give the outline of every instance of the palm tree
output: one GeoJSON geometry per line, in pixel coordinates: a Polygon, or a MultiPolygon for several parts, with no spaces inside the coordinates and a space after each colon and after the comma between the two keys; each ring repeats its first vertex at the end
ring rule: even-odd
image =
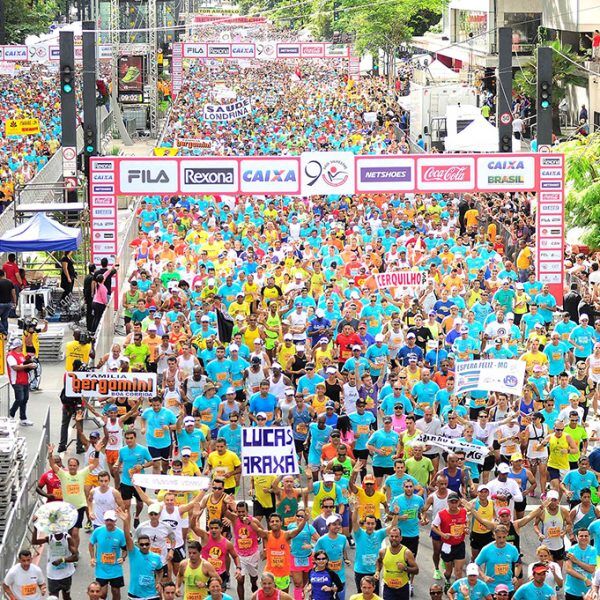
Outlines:
{"type": "Polygon", "coordinates": [[[558,105],[566,96],[568,86],[573,85],[587,87],[587,79],[579,66],[582,62],[582,58],[575,53],[570,45],[564,45],[558,40],[548,42],[544,42],[538,45],[532,59],[516,73],[514,80],[514,88],[517,93],[522,93],[532,99],[537,97],[537,49],[541,46],[550,46],[553,50],[552,61],[553,75],[551,100],[552,100],[553,131],[557,136],[561,134],[558,105]]]}

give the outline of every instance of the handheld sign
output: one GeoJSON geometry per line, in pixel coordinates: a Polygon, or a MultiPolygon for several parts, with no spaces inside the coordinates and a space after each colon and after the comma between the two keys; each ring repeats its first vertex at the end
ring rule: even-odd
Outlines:
{"type": "Polygon", "coordinates": [[[274,475],[281,476],[299,473],[297,456],[291,427],[251,427],[242,429],[242,455],[243,475],[274,475]]]}

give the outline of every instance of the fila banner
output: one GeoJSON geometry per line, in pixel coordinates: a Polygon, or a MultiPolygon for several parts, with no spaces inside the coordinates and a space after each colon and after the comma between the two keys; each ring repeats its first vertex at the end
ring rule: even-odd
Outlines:
{"type": "Polygon", "coordinates": [[[252,110],[251,101],[248,99],[241,99],[228,104],[220,105],[208,104],[204,106],[203,119],[206,121],[229,121],[238,119],[250,115],[252,110]]]}
{"type": "Polygon", "coordinates": [[[476,360],[472,361],[457,362],[455,368],[455,394],[464,393],[474,390],[503,392],[507,394],[520,395],[523,389],[526,363],[520,360],[476,360]]]}
{"type": "Polygon", "coordinates": [[[243,475],[273,475],[280,476],[298,474],[299,470],[296,451],[291,427],[248,427],[242,429],[242,459],[243,475]]]}

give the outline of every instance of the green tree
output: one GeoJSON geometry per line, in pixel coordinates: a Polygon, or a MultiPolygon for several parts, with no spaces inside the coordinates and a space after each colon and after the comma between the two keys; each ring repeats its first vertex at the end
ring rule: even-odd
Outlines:
{"type": "Polygon", "coordinates": [[[58,2],[55,0],[10,0],[5,3],[5,22],[7,43],[23,43],[28,35],[38,35],[42,33],[47,33],[49,25],[55,20],[59,12],[58,2]]]}
{"type": "Polygon", "coordinates": [[[568,193],[566,199],[566,214],[568,223],[572,226],[585,228],[583,241],[593,248],[600,248],[600,132],[586,137],[582,136],[560,144],[556,148],[556,152],[565,153],[565,176],[568,193]]]}
{"type": "MultiPolygon", "coordinates": [[[[552,102],[553,130],[555,134],[560,135],[560,123],[558,107],[561,100],[566,97],[568,87],[572,85],[587,87],[587,80],[579,66],[583,60],[572,50],[570,45],[564,45],[558,40],[553,41],[545,42],[537,46],[548,46],[553,48],[552,61],[553,76],[552,89],[552,102]]],[[[537,47],[532,58],[514,77],[514,90],[521,93],[534,100],[537,95],[537,47]]]]}

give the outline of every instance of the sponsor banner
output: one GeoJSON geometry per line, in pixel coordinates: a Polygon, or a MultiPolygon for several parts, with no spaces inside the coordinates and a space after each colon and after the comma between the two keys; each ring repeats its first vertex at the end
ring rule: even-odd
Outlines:
{"type": "Polygon", "coordinates": [[[231,48],[230,44],[217,43],[209,43],[207,46],[207,58],[231,58],[231,48]]]}
{"type": "Polygon", "coordinates": [[[563,208],[562,204],[556,203],[540,203],[538,209],[539,215],[548,214],[562,214],[563,208]]]}
{"type": "Polygon", "coordinates": [[[207,58],[207,45],[204,43],[182,43],[183,49],[183,58],[207,58]]]}
{"type": "Polygon", "coordinates": [[[31,135],[40,133],[40,123],[38,118],[28,118],[26,119],[10,119],[5,121],[5,135],[10,136],[31,135]]]}
{"type": "Polygon", "coordinates": [[[45,63],[49,62],[49,47],[46,45],[32,45],[28,47],[29,61],[33,63],[45,63]]]}
{"type": "Polygon", "coordinates": [[[235,120],[250,115],[252,110],[251,100],[243,98],[232,103],[221,105],[208,104],[204,106],[203,119],[206,121],[214,121],[218,122],[235,120]]]}
{"type": "Polygon", "coordinates": [[[92,156],[91,163],[91,170],[96,171],[113,171],[115,167],[114,163],[111,159],[99,158],[93,158],[92,156]]]}
{"type": "Polygon", "coordinates": [[[114,255],[117,251],[116,241],[112,242],[92,242],[92,251],[94,255],[98,253],[110,254],[114,255]]]}
{"type": "Polygon", "coordinates": [[[92,182],[97,183],[99,182],[112,183],[114,182],[114,172],[95,172],[91,174],[91,178],[92,182]]]}
{"type": "Polygon", "coordinates": [[[475,360],[471,361],[457,362],[455,368],[455,394],[464,393],[474,390],[493,391],[517,395],[521,394],[524,382],[526,363],[519,360],[475,360]]]}
{"type": "Polygon", "coordinates": [[[108,207],[92,207],[92,218],[112,218],[116,217],[116,206],[115,205],[108,207]]]}
{"type": "Polygon", "coordinates": [[[91,224],[93,231],[100,230],[114,230],[116,226],[116,221],[113,219],[94,219],[91,224]]]}
{"type": "Polygon", "coordinates": [[[325,55],[325,44],[321,43],[302,43],[301,46],[301,52],[300,54],[302,58],[323,58],[325,55]]]}
{"type": "Polygon", "coordinates": [[[301,43],[278,43],[276,46],[276,58],[297,58],[301,57],[301,43]]]}
{"type": "Polygon", "coordinates": [[[158,489],[162,490],[188,492],[208,489],[211,481],[209,477],[178,476],[172,475],[160,475],[139,473],[135,473],[132,478],[133,484],[143,488],[158,489]]]}
{"type": "Polygon", "coordinates": [[[441,435],[437,435],[426,433],[422,433],[417,437],[416,441],[428,445],[434,445],[438,448],[450,453],[458,451],[464,451],[466,455],[466,462],[473,462],[479,464],[483,464],[490,451],[486,446],[481,446],[464,441],[460,441],[456,439],[451,439],[441,435]]]}
{"type": "Polygon", "coordinates": [[[92,207],[98,206],[99,207],[116,207],[116,198],[113,196],[92,196],[90,203],[92,207]]]}
{"type": "Polygon", "coordinates": [[[540,238],[551,237],[558,237],[563,238],[563,231],[562,224],[559,225],[554,227],[542,227],[538,230],[540,238]]]}
{"type": "Polygon", "coordinates": [[[256,42],[256,58],[263,60],[274,60],[276,57],[276,43],[272,42],[256,42]]]}
{"type": "Polygon", "coordinates": [[[542,226],[546,226],[557,225],[562,226],[564,223],[563,218],[561,214],[553,215],[547,215],[543,214],[545,215],[540,215],[539,220],[539,224],[542,226]]]}
{"type": "Polygon", "coordinates": [[[241,59],[254,58],[256,55],[256,49],[255,44],[251,43],[231,43],[231,58],[237,58],[241,59]]]}
{"type": "Polygon", "coordinates": [[[243,427],[242,432],[242,459],[243,475],[249,476],[260,475],[274,475],[281,476],[299,474],[299,469],[292,431],[291,427],[243,427]]]}
{"type": "Polygon", "coordinates": [[[115,192],[114,185],[92,185],[92,192],[95,194],[114,194],[115,192]]]}
{"type": "Polygon", "coordinates": [[[120,193],[125,194],[132,192],[141,192],[153,194],[162,193],[178,193],[178,164],[176,160],[170,159],[140,159],[138,160],[132,160],[122,161],[119,177],[119,187],[120,193]]]}
{"type": "Polygon", "coordinates": [[[112,55],[112,44],[102,44],[97,46],[97,56],[99,60],[112,60],[113,56],[112,55]]]}
{"type": "Polygon", "coordinates": [[[12,45],[8,46],[2,46],[2,60],[6,62],[13,62],[28,61],[29,55],[27,46],[23,45],[12,45]]]}
{"type": "Polygon", "coordinates": [[[538,241],[540,249],[562,249],[563,246],[563,242],[561,238],[540,238],[538,241]]]}
{"type": "Polygon", "coordinates": [[[427,277],[426,273],[410,271],[387,271],[389,272],[375,273],[373,275],[379,289],[386,289],[398,287],[417,287],[425,283],[427,277]]]}
{"type": "Polygon", "coordinates": [[[562,271],[563,265],[562,261],[553,262],[545,261],[541,261],[539,264],[539,272],[542,273],[546,272],[555,273],[561,273],[562,271]]]}
{"type": "Polygon", "coordinates": [[[67,372],[65,393],[69,397],[97,398],[104,397],[136,397],[149,398],[155,396],[157,392],[157,384],[156,373],[110,373],[95,371],[90,372],[67,372]]]}
{"type": "Polygon", "coordinates": [[[196,194],[229,193],[237,193],[239,189],[239,165],[237,160],[224,158],[198,160],[190,159],[180,160],[180,192],[196,194]]]}
{"type": "Polygon", "coordinates": [[[116,231],[114,231],[114,222],[113,225],[113,230],[96,231],[97,226],[94,222],[94,231],[92,235],[93,241],[112,241],[116,240],[116,231]]]}
{"type": "Polygon", "coordinates": [[[558,167],[563,165],[563,155],[553,155],[549,156],[539,156],[540,162],[540,167],[544,168],[545,167],[558,167]]]}
{"type": "Polygon", "coordinates": [[[144,75],[144,57],[137,55],[128,55],[119,57],[118,64],[118,91],[119,95],[126,93],[135,93],[143,97],[144,75]]]}
{"type": "Polygon", "coordinates": [[[300,158],[280,158],[270,157],[268,158],[244,159],[240,160],[240,192],[245,193],[300,194],[300,158]]]}
{"type": "Polygon", "coordinates": [[[539,273],[537,278],[540,282],[544,284],[548,284],[551,286],[558,285],[562,286],[563,277],[561,273],[539,273]]]}
{"type": "Polygon", "coordinates": [[[350,46],[343,44],[339,44],[325,43],[325,58],[345,58],[349,57],[350,53],[350,46]]]}
{"type": "Polygon", "coordinates": [[[563,174],[563,168],[540,168],[540,179],[553,179],[562,178],[563,174]]]}
{"type": "Polygon", "coordinates": [[[481,190],[503,190],[508,188],[516,190],[531,190],[535,188],[536,178],[535,179],[536,166],[534,157],[529,157],[500,155],[494,158],[486,157],[477,159],[477,187],[481,190]]]}
{"type": "Polygon", "coordinates": [[[317,195],[342,194],[351,194],[355,192],[355,180],[354,155],[350,152],[309,152],[301,154],[302,176],[302,195],[306,196],[317,195]]]}
{"type": "Polygon", "coordinates": [[[540,183],[540,190],[563,190],[563,180],[542,180],[540,183]]]}
{"type": "Polygon", "coordinates": [[[390,192],[414,190],[415,180],[414,176],[415,168],[414,160],[409,158],[356,157],[356,190],[360,192],[390,192]]]}
{"type": "Polygon", "coordinates": [[[436,191],[445,192],[451,190],[471,190],[475,188],[475,159],[471,157],[446,157],[437,157],[417,158],[417,189],[427,191],[436,191]]]}
{"type": "Polygon", "coordinates": [[[562,260],[562,256],[563,256],[561,251],[553,250],[543,250],[539,252],[539,258],[542,262],[547,261],[558,261],[562,260]]]}
{"type": "Polygon", "coordinates": [[[183,81],[183,43],[177,42],[173,44],[171,67],[171,78],[172,76],[171,85],[171,91],[173,96],[177,95],[181,89],[183,81]]]}

